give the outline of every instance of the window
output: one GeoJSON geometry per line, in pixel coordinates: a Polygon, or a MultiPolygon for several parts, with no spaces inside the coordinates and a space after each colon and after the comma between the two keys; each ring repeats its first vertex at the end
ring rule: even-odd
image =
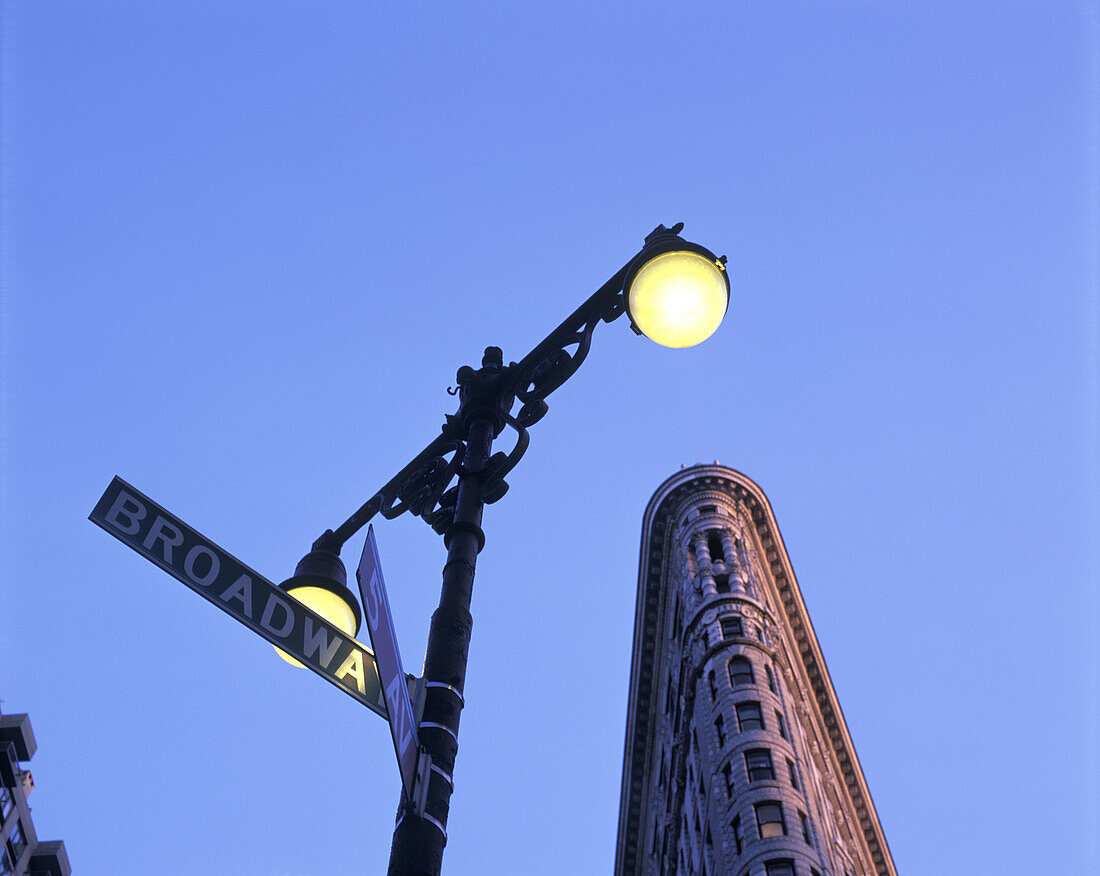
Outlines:
{"type": "Polygon", "coordinates": [[[761,710],[760,703],[755,701],[749,701],[736,704],[737,717],[740,731],[745,732],[749,730],[761,730],[765,728],[761,710]]]}
{"type": "Polygon", "coordinates": [[[723,639],[727,639],[743,635],[742,621],[740,617],[727,617],[720,620],[723,639]]]}
{"type": "Polygon", "coordinates": [[[12,876],[14,873],[14,866],[7,851],[6,847],[0,847],[0,876],[12,876]]]}
{"type": "Polygon", "coordinates": [[[732,799],[734,787],[732,776],[732,769],[731,764],[727,763],[723,768],[722,771],[724,778],[727,797],[732,799]]]}
{"type": "Polygon", "coordinates": [[[794,762],[789,759],[786,760],[791,786],[796,790],[799,788],[795,766],[794,762]]]}
{"type": "Polygon", "coordinates": [[[811,876],[821,876],[821,872],[816,869],[812,867],[810,869],[811,876]]]}
{"type": "Polygon", "coordinates": [[[751,749],[746,751],[744,755],[748,777],[751,782],[763,780],[774,780],[775,776],[771,753],[768,749],[751,749]]]}
{"type": "Polygon", "coordinates": [[[766,669],[767,683],[769,688],[773,693],[777,692],[775,677],[771,665],[766,665],[766,669]]]}
{"type": "Polygon", "coordinates": [[[765,862],[765,866],[766,876],[795,876],[794,863],[792,859],[777,859],[765,862]]]}
{"type": "Polygon", "coordinates": [[[7,787],[0,784],[0,821],[5,820],[10,812],[13,805],[13,798],[10,791],[7,787]]]}
{"type": "Polygon", "coordinates": [[[735,849],[735,854],[740,855],[743,851],[743,844],[740,830],[741,824],[740,815],[732,819],[731,826],[735,849]]]}
{"type": "Polygon", "coordinates": [[[725,573],[714,575],[716,591],[720,594],[728,593],[730,592],[729,579],[729,575],[725,573]]]}
{"type": "Polygon", "coordinates": [[[705,506],[701,506],[699,510],[699,515],[708,514],[716,514],[718,510],[716,505],[707,505],[705,506]]]}
{"type": "Polygon", "coordinates": [[[725,562],[725,556],[724,549],[720,532],[711,530],[707,532],[707,544],[710,555],[713,562],[725,562]]]}
{"type": "Polygon", "coordinates": [[[17,820],[11,831],[8,841],[8,847],[10,851],[13,862],[17,862],[23,850],[26,846],[26,840],[23,833],[21,822],[17,820]]]}
{"type": "Polygon", "coordinates": [[[709,638],[709,632],[705,627],[702,631],[702,639],[705,650],[710,645],[709,638]]]}
{"type": "Polygon", "coordinates": [[[713,702],[716,698],[717,694],[716,673],[712,670],[708,674],[708,683],[711,701],[713,702]]]}
{"type": "Polygon", "coordinates": [[[656,816],[654,817],[651,850],[651,854],[656,854],[658,846],[658,824],[656,816]]]}
{"type": "Polygon", "coordinates": [[[765,838],[786,835],[787,831],[780,801],[768,801],[754,805],[760,838],[765,838]]]}
{"type": "Polygon", "coordinates": [[[806,813],[799,811],[800,820],[803,838],[807,845],[811,845],[810,832],[808,818],[806,813]]]}
{"type": "Polygon", "coordinates": [[[754,676],[751,663],[748,658],[741,656],[734,656],[729,663],[729,675],[732,684],[736,686],[754,683],[754,676]]]}
{"type": "Polygon", "coordinates": [[[775,715],[779,734],[782,738],[787,739],[787,734],[783,717],[781,713],[776,709],[775,715]]]}
{"type": "Polygon", "coordinates": [[[718,715],[714,724],[720,747],[725,747],[726,741],[724,726],[724,719],[722,715],[718,715]]]}

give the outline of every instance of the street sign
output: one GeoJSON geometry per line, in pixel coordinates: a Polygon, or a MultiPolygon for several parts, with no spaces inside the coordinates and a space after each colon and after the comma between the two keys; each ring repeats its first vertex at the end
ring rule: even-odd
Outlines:
{"type": "Polygon", "coordinates": [[[371,651],[210,541],[116,476],[93,510],[89,519],[218,607],[379,715],[388,717],[377,666],[371,651]]]}
{"type": "Polygon", "coordinates": [[[419,742],[405,674],[403,670],[372,526],[369,526],[357,575],[370,638],[376,658],[400,772],[408,800],[413,801],[419,751],[419,742]]]}

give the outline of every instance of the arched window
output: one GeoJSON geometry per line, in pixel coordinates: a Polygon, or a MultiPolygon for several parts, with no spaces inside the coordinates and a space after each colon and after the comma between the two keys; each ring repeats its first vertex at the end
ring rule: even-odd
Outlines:
{"type": "Polygon", "coordinates": [[[739,655],[732,658],[728,664],[731,683],[736,686],[750,684],[754,684],[754,675],[751,663],[748,658],[739,655]]]}
{"type": "Polygon", "coordinates": [[[796,876],[796,872],[793,859],[776,859],[765,862],[766,876],[796,876]]]}
{"type": "Polygon", "coordinates": [[[766,664],[766,672],[768,687],[773,693],[777,692],[775,677],[771,666],[766,664]]]}

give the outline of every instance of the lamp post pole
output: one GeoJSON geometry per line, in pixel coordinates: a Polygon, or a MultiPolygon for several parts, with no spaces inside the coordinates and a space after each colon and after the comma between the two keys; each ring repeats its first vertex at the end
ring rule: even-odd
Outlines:
{"type": "Polygon", "coordinates": [[[481,524],[484,505],[499,500],[508,489],[505,477],[525,453],[529,440],[527,430],[547,413],[546,398],[576,372],[588,353],[595,327],[627,313],[633,329],[666,346],[680,347],[698,344],[717,328],[728,303],[729,287],[724,258],[680,238],[681,222],[669,229],[659,225],[646,239],[643,249],[518,363],[504,364],[500,348],[487,347],[480,370],[465,366],[458,371],[459,408],[436,439],[336,530],[327,530],[314,544],[314,549],[338,554],[341,546],[377,513],[389,519],[408,511],[422,518],[444,537],[447,554],[439,606],[432,616],[424,665],[424,706],[418,729],[422,752],[431,758],[426,797],[421,811],[402,793],[388,871],[389,876],[438,876],[441,870],[456,753],[472,619],[470,609],[476,559],[485,542],[481,524]],[[510,451],[492,453],[492,444],[507,426],[517,434],[510,451]]]}
{"type": "Polygon", "coordinates": [[[392,846],[388,876],[436,876],[441,866],[454,767],[472,621],[470,608],[477,555],[485,544],[481,524],[484,501],[482,496],[483,472],[490,457],[492,442],[502,428],[513,397],[509,393],[500,348],[487,348],[480,372],[465,367],[460,373],[460,405],[458,417],[467,444],[459,470],[454,519],[443,535],[447,553],[439,606],[431,620],[424,665],[425,699],[422,719],[418,728],[422,750],[432,758],[424,811],[418,818],[403,794],[392,846]]]}

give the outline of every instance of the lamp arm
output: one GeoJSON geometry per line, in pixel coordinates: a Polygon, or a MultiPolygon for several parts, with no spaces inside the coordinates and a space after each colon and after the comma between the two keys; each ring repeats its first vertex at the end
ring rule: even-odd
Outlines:
{"type": "MultiPolygon", "coordinates": [[[[527,428],[540,420],[549,409],[544,399],[574,374],[589,353],[592,335],[599,322],[611,322],[626,311],[622,287],[633,258],[521,360],[503,369],[508,378],[500,383],[501,422],[516,431],[516,441],[511,451],[494,453],[483,469],[482,498],[487,504],[499,500],[509,488],[504,479],[524,454],[529,443],[527,428]],[[522,405],[515,417],[510,412],[516,398],[522,405]]],[[[389,520],[407,511],[422,518],[441,534],[453,522],[457,488],[449,485],[459,474],[467,443],[462,424],[463,406],[456,415],[448,415],[442,433],[339,527],[327,531],[314,542],[314,549],[326,549],[338,553],[342,545],[379,513],[389,520]]],[[[471,381],[486,372],[484,364],[479,372],[467,367],[459,371],[459,385],[464,391],[471,381]]]]}
{"type": "Polygon", "coordinates": [[[532,425],[546,413],[546,406],[543,399],[564,383],[577,370],[589,351],[593,332],[599,321],[611,322],[626,311],[622,292],[625,278],[631,263],[621,269],[518,363],[511,367],[514,374],[513,385],[516,396],[523,404],[516,418],[524,427],[532,425]],[[568,348],[575,346],[571,354],[568,348]]]}
{"type": "Polygon", "coordinates": [[[335,530],[328,530],[314,542],[314,549],[327,549],[338,553],[342,545],[379,513],[389,520],[407,511],[431,521],[428,516],[437,510],[437,506],[446,488],[458,471],[466,445],[455,433],[453,418],[449,416],[441,434],[434,440],[342,524],[335,530]]]}

